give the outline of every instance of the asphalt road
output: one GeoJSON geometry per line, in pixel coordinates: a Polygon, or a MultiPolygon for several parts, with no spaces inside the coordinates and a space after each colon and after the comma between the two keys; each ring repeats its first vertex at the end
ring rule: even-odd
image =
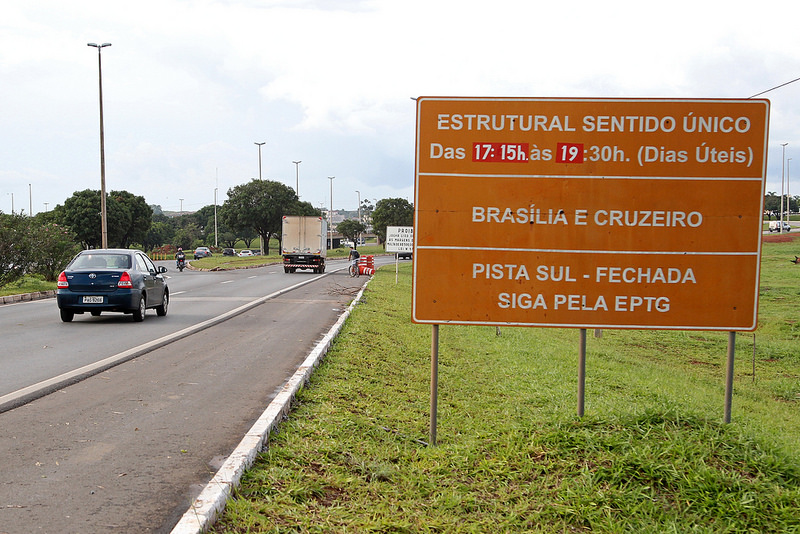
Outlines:
{"type": "Polygon", "coordinates": [[[204,329],[0,414],[0,450],[4,459],[0,481],[0,533],[169,532],[207,482],[322,335],[329,329],[367,278],[352,279],[342,271],[321,276],[303,273],[288,275],[270,267],[226,273],[172,272],[169,282],[173,296],[168,316],[159,319],[151,310],[143,323],[133,323],[131,317],[112,313],[98,318],[78,315],[73,323],[60,323],[54,299],[0,307],[5,350],[0,360],[0,395],[63,372],[171,335],[305,279],[319,279],[261,303],[226,321],[204,329]]]}
{"type": "Polygon", "coordinates": [[[166,318],[157,317],[154,311],[148,310],[145,323],[133,323],[131,315],[109,313],[96,318],[88,314],[77,315],[73,323],[61,323],[55,301],[51,299],[41,301],[0,306],[0,322],[3,326],[3,350],[0,357],[0,410],[4,408],[9,394],[81,367],[94,364],[111,356],[182,330],[310,277],[306,275],[293,279],[284,277],[280,265],[254,269],[216,272],[176,271],[172,262],[157,262],[170,268],[166,275],[173,300],[166,318]],[[96,328],[100,324],[106,325],[103,329],[96,328]]]}

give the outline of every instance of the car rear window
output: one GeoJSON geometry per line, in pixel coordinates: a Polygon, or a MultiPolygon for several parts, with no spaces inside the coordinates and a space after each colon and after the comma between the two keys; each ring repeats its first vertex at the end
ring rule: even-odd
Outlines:
{"type": "Polygon", "coordinates": [[[130,269],[131,265],[130,255],[121,254],[95,254],[90,253],[83,254],[76,258],[71,267],[73,269],[130,269]]]}

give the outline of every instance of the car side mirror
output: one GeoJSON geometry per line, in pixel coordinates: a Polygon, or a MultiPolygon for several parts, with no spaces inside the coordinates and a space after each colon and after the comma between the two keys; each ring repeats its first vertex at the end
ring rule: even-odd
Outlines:
{"type": "Polygon", "coordinates": [[[164,273],[168,272],[167,268],[163,266],[159,266],[158,268],[158,272],[160,273],[164,273]]]}

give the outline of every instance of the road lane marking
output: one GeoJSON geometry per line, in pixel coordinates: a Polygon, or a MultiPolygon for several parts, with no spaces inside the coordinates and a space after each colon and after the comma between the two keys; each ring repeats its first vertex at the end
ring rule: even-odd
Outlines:
{"type": "Polygon", "coordinates": [[[327,276],[327,274],[321,274],[246,303],[234,309],[178,331],[129,349],[98,361],[6,394],[0,397],[0,413],[23,405],[48,394],[85,379],[125,362],[167,345],[171,343],[237,316],[267,301],[327,276]]]}

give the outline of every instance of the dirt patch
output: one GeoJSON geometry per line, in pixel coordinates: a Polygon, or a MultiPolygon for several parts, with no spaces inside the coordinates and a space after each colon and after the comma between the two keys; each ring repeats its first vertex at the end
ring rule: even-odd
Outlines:
{"type": "Polygon", "coordinates": [[[800,234],[791,234],[786,233],[782,234],[777,234],[773,235],[771,234],[762,236],[762,242],[771,243],[776,243],[791,242],[797,239],[800,235],[800,234]]]}

